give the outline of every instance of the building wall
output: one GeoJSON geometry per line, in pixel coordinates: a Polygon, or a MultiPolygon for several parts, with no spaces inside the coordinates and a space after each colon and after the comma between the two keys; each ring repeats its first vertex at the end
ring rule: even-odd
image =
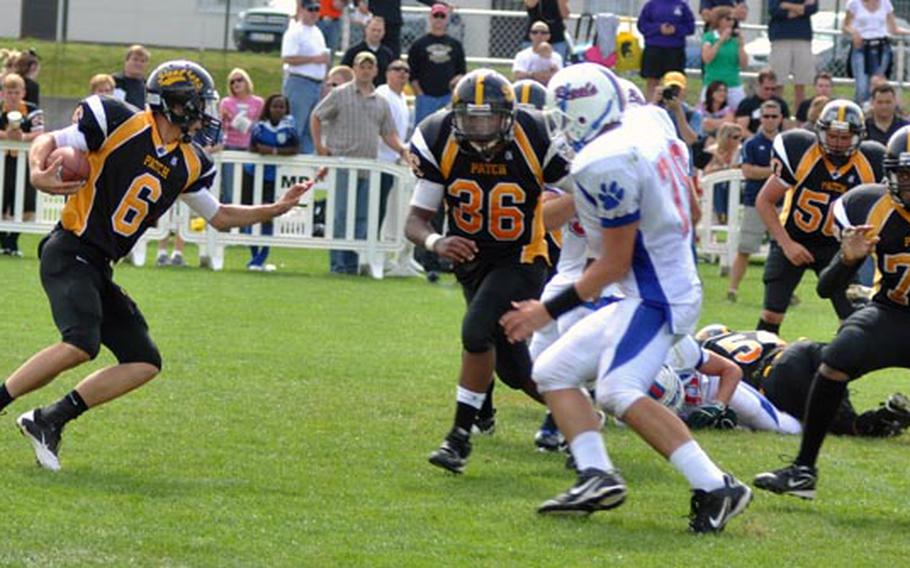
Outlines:
{"type": "Polygon", "coordinates": [[[12,37],[16,38],[20,36],[21,22],[21,12],[22,0],[0,0],[0,14],[4,14],[0,21],[0,37],[12,37]]]}
{"type": "MultiPolygon", "coordinates": [[[[69,40],[80,41],[130,44],[137,43],[192,48],[221,48],[224,40],[224,13],[216,10],[200,10],[195,0],[119,0],[115,3],[108,0],[70,0],[69,40]],[[99,14],[104,14],[103,20],[99,18],[99,14]]],[[[229,32],[233,27],[235,19],[232,15],[229,24],[229,32]]],[[[229,46],[234,46],[229,37],[229,46]]]]}

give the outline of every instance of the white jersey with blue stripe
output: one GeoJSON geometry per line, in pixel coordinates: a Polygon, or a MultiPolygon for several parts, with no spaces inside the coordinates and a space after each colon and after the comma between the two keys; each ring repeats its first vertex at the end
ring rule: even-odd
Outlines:
{"type": "Polygon", "coordinates": [[[599,256],[602,247],[602,229],[639,222],[631,270],[619,283],[620,291],[629,298],[639,298],[648,303],[669,307],[671,331],[677,334],[690,333],[694,330],[701,302],[701,285],[695,268],[690,203],[687,175],[689,157],[687,148],[676,136],[664,110],[650,105],[627,110],[620,125],[600,136],[580,151],[573,161],[571,173],[575,189],[576,211],[586,234],[589,251],[599,256]]]}

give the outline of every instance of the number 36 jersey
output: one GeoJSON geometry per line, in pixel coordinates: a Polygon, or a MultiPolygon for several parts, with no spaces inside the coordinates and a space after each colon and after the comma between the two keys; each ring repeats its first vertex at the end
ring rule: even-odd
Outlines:
{"type": "Polygon", "coordinates": [[[885,147],[875,141],[863,141],[842,165],[835,165],[829,159],[813,133],[802,129],[797,129],[782,133],[775,138],[772,150],[772,166],[775,174],[790,187],[786,193],[780,215],[780,221],[789,236],[797,242],[810,247],[836,245],[831,206],[836,199],[855,186],[879,181],[882,177],[881,163],[885,152],[885,147]]]}
{"type": "Polygon", "coordinates": [[[558,145],[550,141],[542,115],[538,112],[519,109],[515,115],[511,139],[489,161],[460,148],[453,131],[454,112],[438,111],[420,123],[411,140],[411,150],[417,161],[415,172],[420,179],[412,205],[424,208],[435,208],[430,199],[424,201],[422,192],[439,191],[446,206],[448,226],[447,234],[469,238],[477,244],[479,251],[478,260],[495,262],[511,260],[522,264],[531,263],[538,257],[549,261],[542,212],[542,197],[545,184],[553,184],[568,175],[569,166],[558,145]]]}
{"type": "Polygon", "coordinates": [[[163,144],[150,110],[139,111],[133,107],[110,97],[91,96],[81,103],[75,114],[77,127],[85,139],[90,170],[89,179],[76,193],[68,197],[61,216],[61,225],[100,250],[113,262],[126,255],[145,231],[155,224],[181,194],[207,189],[214,179],[215,169],[211,160],[197,144],[176,142],[167,145],[163,144]]]}

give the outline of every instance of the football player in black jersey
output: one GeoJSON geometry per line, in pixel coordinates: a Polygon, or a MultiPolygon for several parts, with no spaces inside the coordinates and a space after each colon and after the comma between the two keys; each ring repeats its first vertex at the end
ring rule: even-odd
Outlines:
{"type": "Polygon", "coordinates": [[[218,135],[217,94],[208,71],[193,62],[180,60],[161,64],[148,79],[148,107],[144,112],[113,98],[90,96],[79,105],[76,124],[38,137],[29,151],[32,184],[41,191],[68,196],[60,221],[39,247],[41,282],[48,297],[55,322],[62,336],[61,341],[40,351],[12,373],[0,388],[0,411],[16,399],[51,382],[60,373],[95,358],[103,344],[116,356],[119,364],[94,371],[58,402],[23,413],[16,421],[22,432],[32,443],[39,465],[52,470],[59,470],[58,450],[64,425],[81,414],[141,386],[160,372],[162,360],[139,308],[112,279],[112,265],[127,253],[141,236],[179,197],[218,230],[264,222],[291,209],[313,183],[295,184],[277,203],[259,206],[222,205],[207,191],[215,177],[215,165],[192,138],[198,133],[218,135]],[[89,180],[65,183],[56,176],[63,158],[47,161],[52,151],[64,145],[84,151],[90,166],[89,180]]]}
{"type": "MultiPolygon", "coordinates": [[[[803,416],[815,372],[821,362],[821,353],[826,344],[805,340],[789,344],[775,334],[765,331],[741,331],[719,330],[714,326],[708,326],[697,333],[696,338],[704,348],[736,363],[743,372],[743,380],[762,393],[777,408],[800,420],[803,416]],[[714,333],[705,332],[711,328],[716,328],[714,333]]],[[[838,435],[874,437],[886,437],[896,435],[910,426],[910,399],[899,393],[892,393],[878,408],[858,414],[846,393],[829,427],[829,432],[838,435]]]]}
{"type": "Polygon", "coordinates": [[[816,461],[825,436],[847,389],[847,383],[875,370],[891,367],[910,368],[910,302],[907,297],[910,292],[910,126],[902,128],[890,138],[883,163],[886,179],[885,184],[868,184],[853,190],[836,202],[834,212],[841,239],[840,250],[819,278],[818,293],[827,298],[851,279],[867,255],[872,255],[879,273],[872,302],[844,320],[833,341],[822,350],[821,363],[816,371],[805,413],[804,428],[800,450],[792,466],[760,474],[755,479],[755,486],[780,494],[788,494],[808,499],[814,498],[817,480],[816,461]]]}
{"type": "Polygon", "coordinates": [[[549,264],[541,198],[545,184],[556,183],[568,174],[568,164],[548,135],[542,113],[516,108],[514,91],[510,83],[497,72],[481,68],[464,76],[455,87],[451,110],[440,110],[421,122],[411,140],[415,174],[419,177],[406,224],[406,234],[411,241],[453,262],[467,302],[467,311],[462,324],[463,353],[454,423],[443,444],[429,457],[432,464],[455,473],[462,473],[471,449],[470,432],[478,410],[482,407],[494,370],[503,382],[541,401],[531,377],[531,360],[526,343],[510,344],[498,322],[514,301],[539,298],[549,264]],[[447,209],[448,233],[444,236],[435,232],[429,222],[443,200],[447,209]]]}
{"type": "MultiPolygon", "coordinates": [[[[885,148],[875,141],[862,141],[865,127],[863,115],[859,106],[850,101],[839,99],[826,104],[817,122],[817,135],[801,129],[787,130],[774,139],[772,154],[772,174],[757,196],[755,207],[772,237],[771,249],[765,267],[763,280],[765,285],[764,303],[757,329],[778,333],[793,294],[807,268],[819,273],[827,266],[838,250],[830,208],[833,201],[855,186],[881,180],[881,161],[885,148]],[[775,205],[782,200],[784,204],[779,214],[775,205]]],[[[831,299],[838,316],[842,321],[854,310],[845,293],[847,282],[844,287],[833,292],[831,299]]]]}

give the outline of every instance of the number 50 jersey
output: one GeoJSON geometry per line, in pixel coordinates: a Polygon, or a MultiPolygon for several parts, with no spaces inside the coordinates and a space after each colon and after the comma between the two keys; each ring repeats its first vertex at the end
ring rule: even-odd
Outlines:
{"type": "Polygon", "coordinates": [[[61,217],[62,226],[105,253],[108,259],[114,261],[126,255],[145,231],[156,223],[182,193],[196,192],[208,188],[214,179],[215,169],[211,160],[197,144],[176,142],[167,145],[163,144],[151,111],[142,111],[110,97],[91,96],[81,103],[75,114],[78,129],[85,139],[90,170],[89,179],[76,193],[67,199],[61,217]]]}
{"type": "Polygon", "coordinates": [[[538,257],[549,261],[542,212],[542,196],[545,184],[556,183],[568,174],[569,165],[547,134],[543,117],[539,112],[518,109],[515,116],[512,139],[489,160],[460,148],[453,131],[454,112],[438,111],[420,123],[411,140],[411,151],[417,159],[416,174],[425,182],[441,187],[447,213],[449,235],[456,235],[473,240],[479,247],[479,260],[495,262],[510,259],[520,263],[532,263],[538,257]]]}
{"type": "Polygon", "coordinates": [[[882,163],[885,147],[874,141],[863,141],[842,165],[836,165],[831,162],[814,134],[801,128],[779,134],[774,141],[772,151],[772,166],[776,175],[791,187],[786,192],[779,219],[788,235],[796,241],[810,248],[837,244],[834,231],[834,220],[830,210],[831,204],[839,197],[852,188],[865,183],[874,183],[882,179],[882,163]]]}

